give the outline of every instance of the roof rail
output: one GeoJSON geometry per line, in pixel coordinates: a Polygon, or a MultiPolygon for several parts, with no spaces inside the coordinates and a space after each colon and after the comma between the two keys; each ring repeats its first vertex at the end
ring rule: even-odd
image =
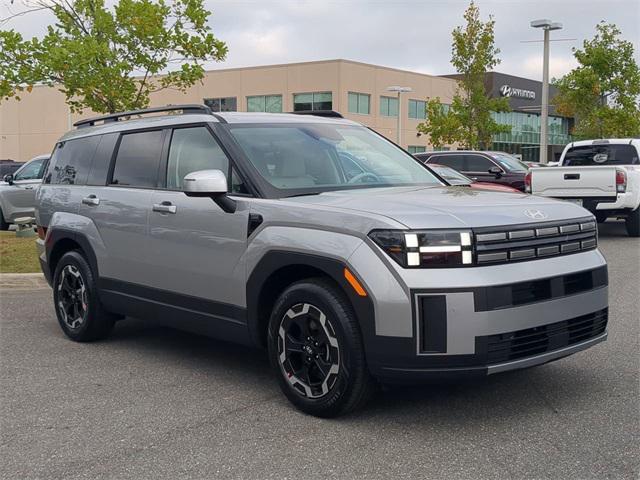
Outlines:
{"type": "Polygon", "coordinates": [[[142,115],[154,113],[180,111],[184,114],[194,114],[198,113],[205,114],[212,114],[211,110],[207,105],[191,104],[185,104],[183,105],[169,105],[162,107],[156,107],[122,112],[79,120],[73,124],[74,127],[83,128],[94,126],[98,122],[108,123],[121,121],[125,117],[129,117],[138,115],[142,115]]]}
{"type": "Polygon", "coordinates": [[[336,111],[330,110],[305,110],[301,111],[294,111],[289,113],[303,115],[310,115],[323,117],[340,118],[344,118],[343,115],[336,111]]]}

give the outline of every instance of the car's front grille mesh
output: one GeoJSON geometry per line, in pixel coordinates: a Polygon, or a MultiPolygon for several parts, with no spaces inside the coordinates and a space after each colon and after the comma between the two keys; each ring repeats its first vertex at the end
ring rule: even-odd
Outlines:
{"type": "Polygon", "coordinates": [[[608,308],[599,311],[567,320],[538,327],[485,337],[487,348],[487,364],[496,364],[537,355],[556,350],[589,340],[603,333],[606,329],[608,316],[608,308]]]}
{"type": "Polygon", "coordinates": [[[476,262],[478,265],[515,262],[571,254],[597,248],[597,233],[596,224],[592,217],[570,221],[560,222],[553,222],[513,227],[503,227],[499,229],[474,229],[476,262]]]}

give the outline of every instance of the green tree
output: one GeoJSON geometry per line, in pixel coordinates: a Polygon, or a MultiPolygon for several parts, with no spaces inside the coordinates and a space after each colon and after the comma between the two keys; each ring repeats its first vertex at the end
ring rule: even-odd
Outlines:
{"type": "Polygon", "coordinates": [[[495,22],[491,16],[485,23],[480,18],[479,9],[472,0],[464,15],[466,25],[455,28],[452,33],[453,38],[451,62],[458,74],[459,85],[454,95],[452,103],[449,108],[443,108],[440,98],[430,99],[427,104],[427,120],[418,126],[418,131],[429,135],[431,143],[437,147],[450,143],[458,142],[466,148],[485,149],[490,146],[494,134],[511,131],[509,126],[499,124],[493,119],[491,112],[509,111],[508,99],[504,98],[489,98],[484,81],[485,74],[501,62],[498,56],[500,50],[494,46],[494,26],[495,22]]]}
{"type": "Polygon", "coordinates": [[[614,25],[602,22],[596,26],[596,33],[593,39],[584,41],[582,49],[573,49],[574,55],[579,65],[569,73],[555,83],[559,91],[554,100],[557,110],[562,114],[576,117],[577,121],[573,133],[579,138],[632,137],[640,136],[640,69],[634,57],[633,43],[620,38],[621,31],[614,25]]]}
{"type": "Polygon", "coordinates": [[[103,0],[30,0],[23,14],[45,9],[52,11],[56,18],[55,24],[49,26],[43,38],[26,40],[14,30],[0,30],[0,100],[17,97],[38,83],[56,87],[63,92],[72,111],[79,112],[86,108],[105,113],[148,107],[151,94],[164,89],[184,91],[204,76],[204,62],[223,60],[228,52],[225,43],[215,38],[207,22],[210,12],[205,9],[202,0],[120,0],[110,9],[103,0]]]}

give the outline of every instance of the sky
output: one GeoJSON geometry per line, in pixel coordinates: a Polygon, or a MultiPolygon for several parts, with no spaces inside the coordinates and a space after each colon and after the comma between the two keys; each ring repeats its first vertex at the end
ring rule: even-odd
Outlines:
{"type": "MultiPolygon", "coordinates": [[[[469,0],[204,0],[212,14],[209,21],[215,35],[227,43],[229,51],[226,61],[207,65],[208,69],[216,69],[341,58],[431,74],[454,73],[451,63],[451,30],[464,23],[462,16],[469,0]]],[[[596,24],[601,21],[615,23],[622,30],[624,38],[634,43],[637,58],[640,63],[640,0],[477,0],[483,20],[494,15],[496,44],[500,51],[501,63],[494,70],[539,80],[542,74],[542,32],[529,26],[531,20],[546,18],[564,25],[564,30],[551,32],[551,38],[559,40],[550,45],[550,76],[558,78],[576,66],[571,47],[581,47],[583,41],[593,37],[596,24]]],[[[51,19],[49,14],[39,12],[16,18],[0,27],[16,29],[26,37],[41,36],[51,19]]],[[[17,11],[20,1],[0,0],[0,18],[7,17],[8,7],[17,11]]]]}

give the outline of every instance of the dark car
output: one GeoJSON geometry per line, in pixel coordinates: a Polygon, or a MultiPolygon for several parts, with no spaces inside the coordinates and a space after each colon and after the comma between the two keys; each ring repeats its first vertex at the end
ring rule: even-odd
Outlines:
{"type": "Polygon", "coordinates": [[[2,159],[0,162],[0,181],[6,175],[14,173],[17,170],[24,165],[24,163],[6,159],[2,159]]]}
{"type": "Polygon", "coordinates": [[[462,173],[475,182],[486,182],[506,185],[524,192],[524,179],[529,168],[515,157],[503,152],[483,151],[438,151],[417,154],[413,156],[426,163],[433,163],[448,166],[462,173]]]}

